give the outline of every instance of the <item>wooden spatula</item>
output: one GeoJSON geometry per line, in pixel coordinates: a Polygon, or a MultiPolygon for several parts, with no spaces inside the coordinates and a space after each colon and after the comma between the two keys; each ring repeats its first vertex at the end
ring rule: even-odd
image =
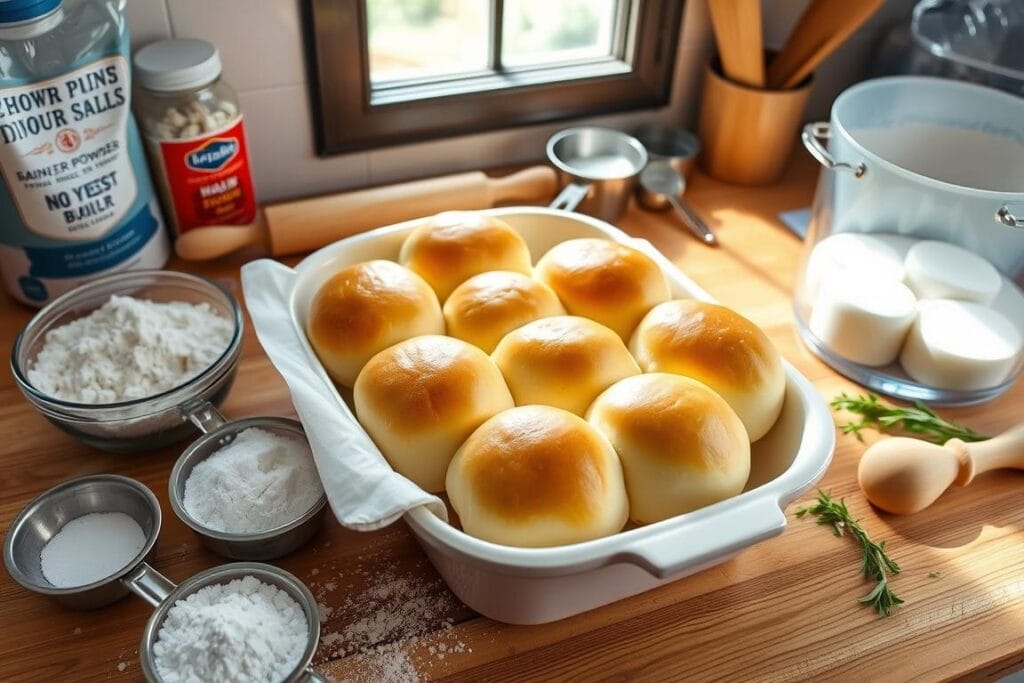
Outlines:
{"type": "Polygon", "coordinates": [[[763,88],[765,84],[761,11],[760,0],[708,0],[710,13],[724,75],[732,80],[752,87],[763,88]]]}
{"type": "Polygon", "coordinates": [[[794,87],[806,78],[823,61],[831,54],[883,4],[885,0],[811,0],[780,52],[771,62],[768,68],[768,87],[772,89],[786,89],[794,87]]]}

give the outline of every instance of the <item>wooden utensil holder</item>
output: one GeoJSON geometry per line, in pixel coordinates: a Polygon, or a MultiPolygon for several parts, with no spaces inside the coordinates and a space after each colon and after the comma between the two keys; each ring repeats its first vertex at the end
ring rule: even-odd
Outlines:
{"type": "Polygon", "coordinates": [[[809,77],[795,89],[773,90],[754,88],[734,82],[723,76],[717,56],[706,69],[699,126],[699,136],[704,147],[699,160],[706,173],[720,180],[741,185],[760,185],[776,181],[783,172],[798,136],[812,81],[809,77]]]}

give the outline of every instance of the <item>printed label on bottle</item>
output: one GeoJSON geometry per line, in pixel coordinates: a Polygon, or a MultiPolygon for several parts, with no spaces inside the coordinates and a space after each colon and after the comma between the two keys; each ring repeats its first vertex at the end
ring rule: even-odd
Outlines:
{"type": "Polygon", "coordinates": [[[100,238],[115,228],[134,202],[137,192],[136,180],[128,150],[129,84],[128,63],[122,56],[102,58],[51,80],[0,89],[0,169],[24,225],[30,231],[46,238],[63,241],[88,241],[100,238]]]}
{"type": "Polygon", "coordinates": [[[248,159],[248,154],[242,119],[241,117],[224,129],[186,140],[159,140],[159,148],[177,229],[180,234],[196,228],[211,225],[245,225],[255,221],[257,208],[248,159]]]}

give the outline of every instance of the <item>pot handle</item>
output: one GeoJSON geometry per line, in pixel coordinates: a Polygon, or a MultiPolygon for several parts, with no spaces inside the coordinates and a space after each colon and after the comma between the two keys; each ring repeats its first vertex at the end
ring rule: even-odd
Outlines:
{"type": "Polygon", "coordinates": [[[749,500],[745,504],[717,513],[714,524],[706,524],[699,520],[643,539],[630,545],[625,552],[630,561],[644,569],[658,579],[666,579],[677,575],[688,567],[703,567],[724,559],[743,548],[781,533],[786,525],[785,516],[777,500],[769,496],[749,500]]]}
{"type": "Polygon", "coordinates": [[[822,141],[831,138],[831,128],[828,122],[813,122],[805,125],[801,135],[801,139],[806,149],[817,161],[830,170],[851,172],[856,179],[864,176],[866,172],[866,165],[861,161],[855,165],[845,162],[837,161],[827,150],[822,141]]]}
{"type": "Polygon", "coordinates": [[[1018,207],[1018,212],[1016,215],[1009,205],[1004,204],[996,213],[995,217],[996,221],[1008,227],[1013,227],[1024,228],[1024,205],[1018,207]]]}

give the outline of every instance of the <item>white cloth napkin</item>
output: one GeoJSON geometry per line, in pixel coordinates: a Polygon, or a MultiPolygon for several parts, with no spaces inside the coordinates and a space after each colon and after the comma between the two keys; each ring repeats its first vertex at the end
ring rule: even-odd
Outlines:
{"type": "Polygon", "coordinates": [[[244,265],[241,271],[243,294],[258,337],[266,353],[289,387],[293,403],[308,436],[318,471],[334,514],[342,525],[355,530],[370,531],[389,525],[410,509],[424,505],[441,518],[447,520],[447,509],[439,498],[426,492],[393,470],[344,404],[340,405],[327,381],[315,371],[292,320],[289,308],[289,299],[297,275],[295,271],[273,260],[261,259],[244,265]]]}

